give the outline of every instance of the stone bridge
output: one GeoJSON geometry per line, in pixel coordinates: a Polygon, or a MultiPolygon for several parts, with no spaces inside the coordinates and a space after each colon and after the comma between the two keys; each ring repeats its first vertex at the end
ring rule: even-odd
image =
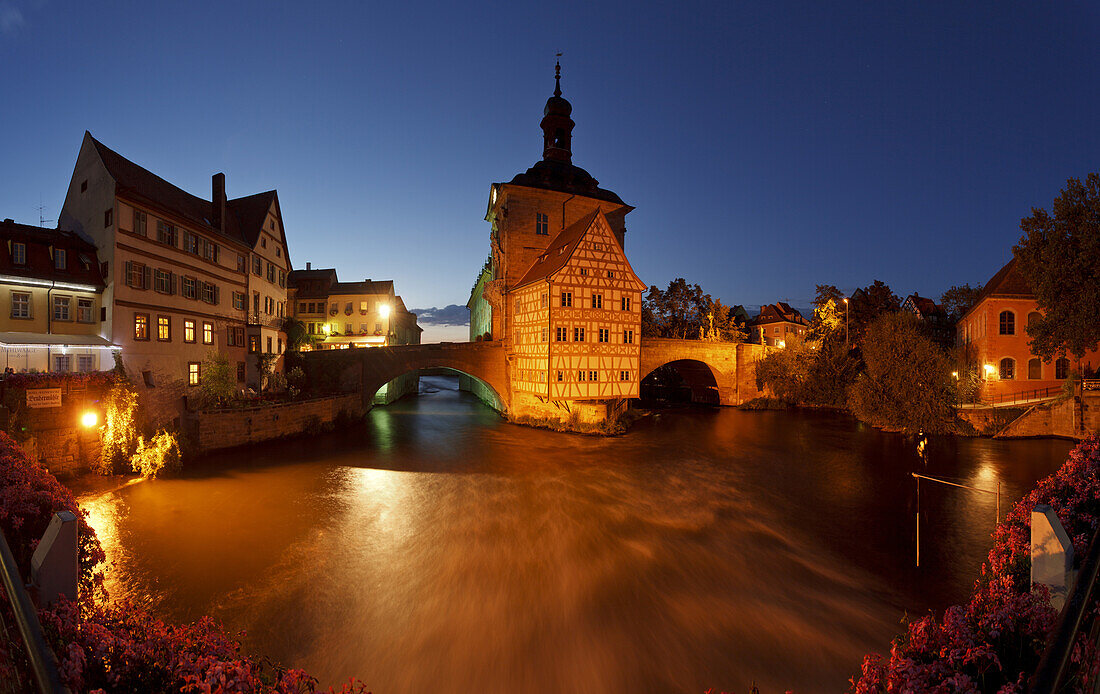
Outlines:
{"type": "MultiPolygon", "coordinates": [[[[445,343],[342,350],[325,350],[306,353],[307,366],[339,370],[338,378],[347,389],[359,389],[366,405],[383,385],[404,374],[429,369],[445,369],[477,379],[493,393],[502,412],[508,412],[511,402],[511,388],[508,376],[506,346],[500,342],[477,342],[473,343],[445,343]]],[[[641,358],[640,373],[642,380],[660,366],[671,365],[692,389],[693,401],[710,402],[727,406],[737,405],[760,395],[755,383],[755,361],[763,356],[765,348],[760,345],[642,337],[640,345],[641,358]]]]}
{"type": "Polygon", "coordinates": [[[755,375],[755,362],[765,354],[765,347],[757,344],[712,342],[696,340],[642,337],[641,342],[640,375],[643,379],[661,366],[670,364],[692,389],[692,400],[696,402],[713,402],[725,406],[734,406],[764,394],[756,388],[755,375]]]}

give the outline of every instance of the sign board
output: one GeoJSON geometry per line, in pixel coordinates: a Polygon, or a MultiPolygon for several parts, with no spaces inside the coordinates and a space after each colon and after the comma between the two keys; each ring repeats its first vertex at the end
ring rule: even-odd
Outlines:
{"type": "Polygon", "coordinates": [[[26,404],[28,408],[42,408],[61,407],[62,403],[61,392],[61,388],[44,388],[40,389],[30,389],[26,391],[26,404]]]}

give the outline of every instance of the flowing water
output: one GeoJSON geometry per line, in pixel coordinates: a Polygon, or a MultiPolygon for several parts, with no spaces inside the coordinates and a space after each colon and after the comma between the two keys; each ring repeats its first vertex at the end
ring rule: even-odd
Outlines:
{"type": "Polygon", "coordinates": [[[921,614],[965,599],[989,548],[996,496],[922,482],[921,566],[915,568],[915,471],[993,490],[1001,483],[1003,512],[1066,458],[1068,442],[933,438],[920,459],[912,437],[883,433],[834,414],[673,409],[639,422],[626,436],[599,439],[510,426],[447,379],[423,378],[423,395],[370,412],[361,432],[273,445],[220,456],[178,478],[143,482],[104,492],[85,486],[80,496],[114,566],[108,578],[113,597],[142,601],[167,618],[188,621],[210,613],[233,630],[246,630],[246,649],[310,671],[327,686],[357,675],[377,694],[397,692],[700,692],[709,687],[744,692],[754,680],[766,694],[792,689],[803,693],[843,691],[867,650],[886,651],[904,613],[921,614]]]}

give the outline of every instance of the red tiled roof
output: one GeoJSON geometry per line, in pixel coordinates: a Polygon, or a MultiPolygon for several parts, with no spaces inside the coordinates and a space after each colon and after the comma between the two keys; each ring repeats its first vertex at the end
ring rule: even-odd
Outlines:
{"type": "Polygon", "coordinates": [[[803,325],[809,325],[808,321],[802,316],[800,312],[784,302],[778,302],[776,303],[763,306],[760,313],[751,321],[753,325],[762,324],[768,324],[782,322],[788,322],[803,325]]]}
{"type": "Polygon", "coordinates": [[[89,285],[101,290],[104,284],[95,247],[74,233],[57,229],[45,229],[17,223],[11,220],[4,220],[0,225],[0,273],[24,278],[89,285]],[[48,249],[52,247],[66,250],[66,270],[57,269],[48,249]],[[17,266],[13,261],[12,245],[15,241],[25,244],[25,263],[17,266]]]}
{"type": "Polygon", "coordinates": [[[1019,270],[1015,256],[1010,260],[984,285],[975,302],[963,315],[967,315],[987,298],[992,297],[1034,298],[1034,294],[1023,275],[1019,270]]]}
{"type": "Polygon", "coordinates": [[[559,232],[543,254],[541,254],[517,283],[513,289],[518,288],[537,281],[546,279],[566,265],[580,240],[591,226],[600,212],[598,208],[559,232]]]}

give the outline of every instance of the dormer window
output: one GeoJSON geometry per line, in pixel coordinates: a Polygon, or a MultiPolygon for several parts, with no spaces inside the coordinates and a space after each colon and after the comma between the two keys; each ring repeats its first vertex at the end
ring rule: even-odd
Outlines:
{"type": "Polygon", "coordinates": [[[26,248],[24,243],[20,242],[13,242],[12,247],[12,262],[16,265],[26,265],[26,248]]]}
{"type": "Polygon", "coordinates": [[[67,265],[66,260],[66,253],[65,249],[55,249],[54,254],[54,263],[55,269],[61,270],[65,270],[67,265]]]}

